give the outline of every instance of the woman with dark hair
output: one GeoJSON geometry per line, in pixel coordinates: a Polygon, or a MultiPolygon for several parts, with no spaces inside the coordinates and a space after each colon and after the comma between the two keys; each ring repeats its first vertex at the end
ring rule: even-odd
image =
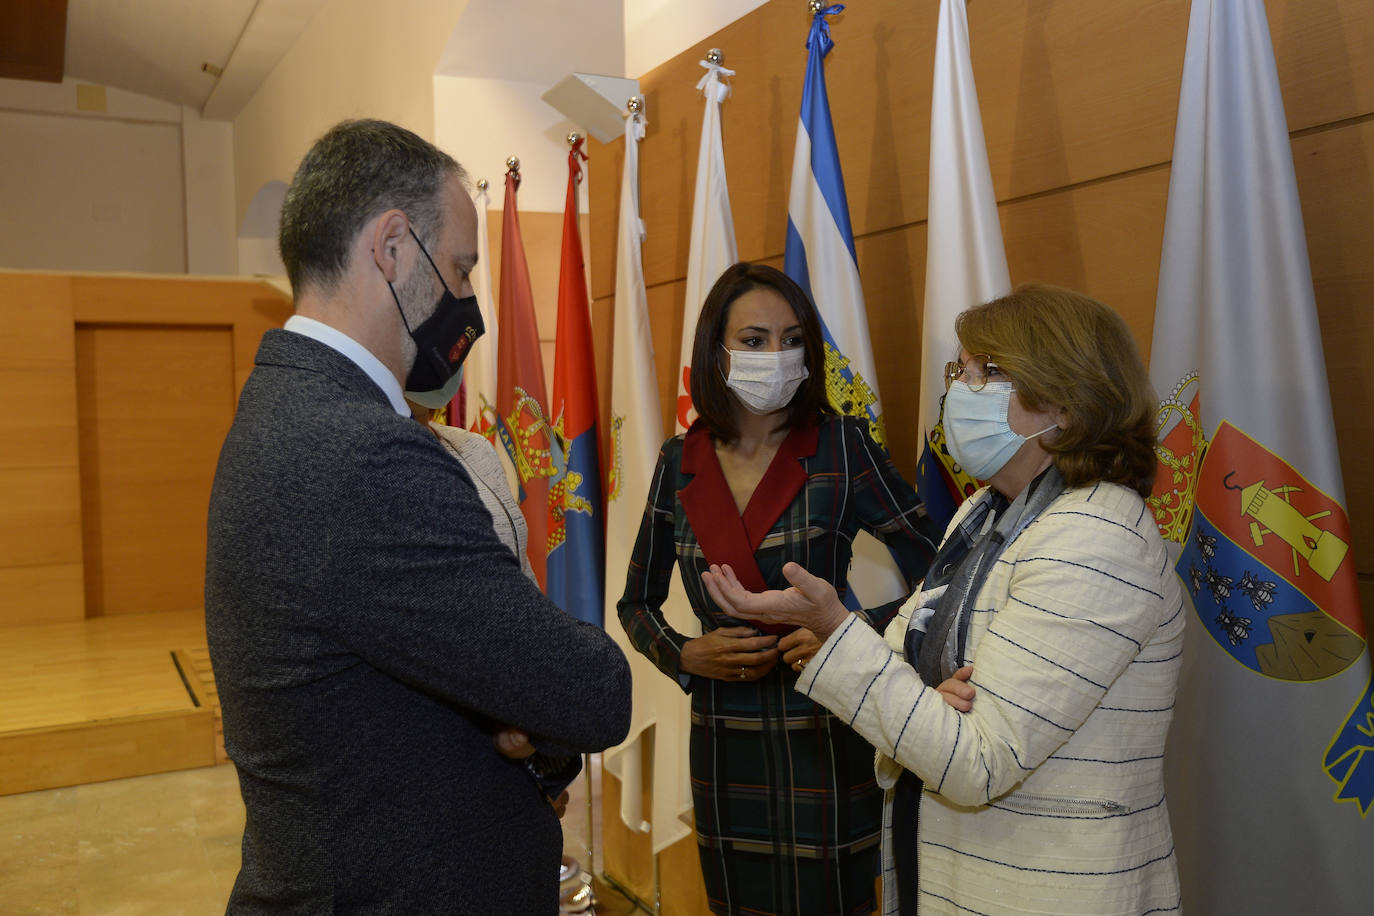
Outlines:
{"type": "Polygon", "coordinates": [[[1079,293],[1033,284],[961,314],[955,327],[962,351],[946,368],[945,430],[951,454],[966,471],[987,483],[960,508],[919,592],[911,597],[883,640],[843,608],[831,584],[792,564],[782,571],[793,587],[763,594],[729,568],[712,566],[706,588],[725,611],[767,622],[805,626],[825,642],[795,687],[836,713],[879,749],[878,782],[890,790],[885,826],[884,913],[1014,913],[1141,914],[1179,911],[1179,886],[1162,776],[1165,740],[1175,700],[1184,629],[1181,588],[1146,502],[1154,482],[1155,398],[1130,332],[1111,309],[1079,293]],[[948,709],[929,687],[970,664],[978,699],[965,714],[948,709]]]}
{"type": "MultiPolygon", "coordinates": [[[[836,416],[826,399],[824,342],[819,316],[802,288],[775,268],[741,262],[727,269],[711,289],[697,321],[689,388],[699,417],[685,434],[668,439],[661,451],[618,613],[632,644],[692,695],[690,762],[699,850],[710,908],[718,914],[868,914],[873,911],[881,798],[872,773],[873,750],[840,719],[792,689],[820,642],[805,628],[746,625],[724,615],[704,591],[701,575],[712,563],[728,563],[756,589],[783,586],[783,564],[796,563],[843,592],[855,534],[865,529],[889,544],[909,584],[922,577],[936,537],[915,494],[870,435],[866,420],[836,416]],[[675,562],[703,634],[693,639],[669,625],[662,611],[675,562]]],[[[896,604],[862,613],[867,624],[880,633],[898,609],[896,604]]]]}

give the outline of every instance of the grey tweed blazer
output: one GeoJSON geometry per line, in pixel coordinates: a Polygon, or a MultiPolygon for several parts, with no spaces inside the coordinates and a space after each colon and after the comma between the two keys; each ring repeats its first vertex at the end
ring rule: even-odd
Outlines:
{"type": "Polygon", "coordinates": [[[313,339],[278,329],[265,335],[220,456],[209,510],[206,585],[207,632],[223,713],[226,748],[237,767],[246,811],[242,866],[228,906],[229,913],[556,913],[562,836],[557,817],[524,765],[498,756],[491,739],[500,723],[525,728],[546,754],[572,754],[603,749],[625,738],[630,713],[630,677],[626,658],[603,631],[566,615],[533,585],[493,531],[491,519],[463,469],[424,426],[395,414],[382,391],[353,362],[313,339]]]}

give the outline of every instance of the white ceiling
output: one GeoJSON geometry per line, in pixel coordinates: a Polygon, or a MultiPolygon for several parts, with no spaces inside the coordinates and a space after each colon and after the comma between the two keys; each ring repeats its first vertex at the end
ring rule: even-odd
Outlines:
{"type": "Polygon", "coordinates": [[[623,21],[625,0],[579,0],[574,8],[564,4],[551,5],[550,0],[469,0],[435,70],[439,75],[483,78],[541,84],[549,88],[573,70],[619,77],[624,76],[625,53],[623,21]]]}
{"type": "Polygon", "coordinates": [[[230,120],[238,113],[326,0],[85,0],[68,0],[65,70],[67,76],[195,108],[209,118],[230,120]],[[221,77],[203,71],[206,62],[223,70],[221,77]]]}

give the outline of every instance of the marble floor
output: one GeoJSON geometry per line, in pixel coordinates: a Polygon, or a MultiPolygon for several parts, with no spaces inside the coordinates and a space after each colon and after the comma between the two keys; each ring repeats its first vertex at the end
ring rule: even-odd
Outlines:
{"type": "MultiPolygon", "coordinates": [[[[6,916],[208,916],[222,914],[239,866],[244,813],[234,769],[225,765],[0,797],[0,911],[6,916]]],[[[581,780],[577,784],[564,822],[566,851],[587,867],[589,836],[597,836],[599,823],[599,780],[581,780]],[[590,796],[592,828],[586,828],[590,796]]],[[[598,880],[594,885],[597,916],[627,916],[638,911],[634,904],[598,880]]]]}

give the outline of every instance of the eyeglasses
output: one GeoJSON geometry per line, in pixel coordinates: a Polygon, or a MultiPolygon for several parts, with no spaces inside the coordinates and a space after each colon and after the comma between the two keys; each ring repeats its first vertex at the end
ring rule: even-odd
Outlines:
{"type": "Polygon", "coordinates": [[[1003,375],[1000,368],[987,354],[974,354],[965,362],[953,360],[946,363],[944,369],[944,385],[947,392],[954,381],[963,380],[970,390],[976,392],[980,391],[992,380],[1003,375]]]}

